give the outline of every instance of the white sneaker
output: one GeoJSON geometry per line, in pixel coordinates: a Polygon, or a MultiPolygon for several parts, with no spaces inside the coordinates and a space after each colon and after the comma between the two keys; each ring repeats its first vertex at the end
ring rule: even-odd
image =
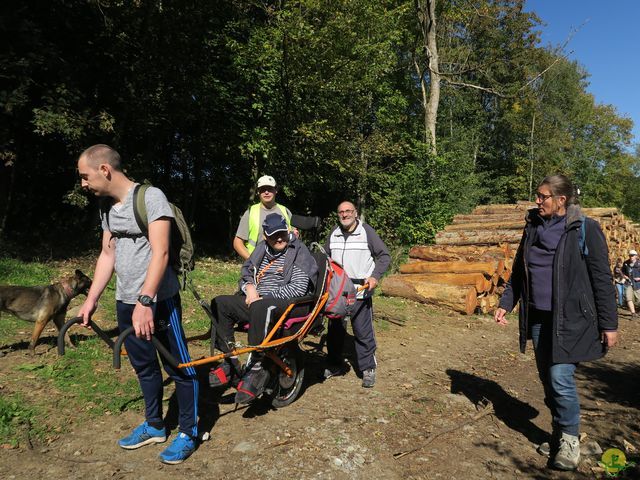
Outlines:
{"type": "Polygon", "coordinates": [[[558,452],[554,458],[553,465],[557,468],[563,470],[575,470],[579,464],[580,454],[580,444],[578,436],[570,435],[566,433],[561,434],[558,452]]]}

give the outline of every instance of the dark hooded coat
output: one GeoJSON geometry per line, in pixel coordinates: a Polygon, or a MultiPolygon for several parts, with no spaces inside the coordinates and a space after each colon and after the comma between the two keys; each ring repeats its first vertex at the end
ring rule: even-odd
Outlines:
{"type": "MultiPolygon", "coordinates": [[[[601,341],[601,332],[617,330],[618,322],[617,318],[615,290],[609,265],[607,244],[599,224],[594,220],[583,216],[579,205],[570,205],[567,209],[566,226],[557,246],[553,264],[552,307],[553,330],[552,345],[552,362],[557,363],[574,363],[597,359],[605,355],[606,350],[601,341]]],[[[512,274],[500,301],[500,306],[510,312],[520,302],[519,314],[520,348],[524,353],[527,339],[531,337],[528,319],[529,282],[527,261],[536,228],[542,220],[535,207],[528,212],[522,238],[514,261],[512,274]]]]}

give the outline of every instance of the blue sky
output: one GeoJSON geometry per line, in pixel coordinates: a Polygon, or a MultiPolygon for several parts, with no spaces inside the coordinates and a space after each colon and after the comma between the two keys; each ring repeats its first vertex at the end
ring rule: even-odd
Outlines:
{"type": "Polygon", "coordinates": [[[631,118],[634,122],[634,134],[636,143],[640,142],[640,54],[640,0],[526,0],[526,10],[536,12],[545,25],[540,26],[542,46],[563,44],[573,31],[577,29],[565,50],[571,59],[577,60],[590,74],[590,83],[589,92],[593,94],[598,103],[614,105],[620,115],[631,118]]]}

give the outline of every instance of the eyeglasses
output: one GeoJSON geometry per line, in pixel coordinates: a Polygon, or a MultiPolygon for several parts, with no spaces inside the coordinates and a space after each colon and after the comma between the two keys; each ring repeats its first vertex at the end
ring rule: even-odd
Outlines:
{"type": "Polygon", "coordinates": [[[275,241],[279,239],[284,239],[288,238],[288,233],[290,233],[286,230],[280,230],[270,235],[265,234],[266,237],[270,240],[275,241]]]}
{"type": "Polygon", "coordinates": [[[258,193],[260,194],[268,191],[270,192],[274,192],[276,191],[275,187],[265,186],[267,187],[262,187],[258,188],[258,193]]]}
{"type": "Polygon", "coordinates": [[[341,210],[337,212],[340,215],[344,215],[353,214],[355,210],[351,209],[347,210],[341,210]]]}
{"type": "Polygon", "coordinates": [[[538,192],[536,194],[536,199],[542,203],[546,201],[549,198],[551,198],[555,196],[551,194],[542,194],[538,192]]]}

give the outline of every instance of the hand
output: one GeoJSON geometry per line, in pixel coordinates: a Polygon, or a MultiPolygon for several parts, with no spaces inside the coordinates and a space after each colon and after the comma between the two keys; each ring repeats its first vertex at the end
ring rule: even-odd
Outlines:
{"type": "Polygon", "coordinates": [[[494,318],[497,323],[501,325],[508,325],[508,320],[507,322],[506,317],[507,312],[506,310],[502,308],[498,308],[495,313],[494,318]]]}
{"type": "Polygon", "coordinates": [[[618,332],[616,331],[605,331],[601,333],[601,341],[605,346],[609,348],[613,347],[617,344],[618,338],[618,332]]]}
{"type": "Polygon", "coordinates": [[[78,317],[82,317],[82,326],[86,328],[91,329],[89,322],[93,313],[94,313],[97,307],[97,302],[93,300],[86,299],[78,312],[78,317]]]}
{"type": "Polygon", "coordinates": [[[132,323],[136,337],[149,341],[151,340],[151,336],[154,332],[153,308],[144,306],[137,302],[132,315],[132,323]]]}
{"type": "Polygon", "coordinates": [[[246,302],[247,306],[249,306],[254,302],[260,300],[262,300],[262,298],[261,296],[258,296],[250,298],[248,297],[247,296],[246,302]]]}
{"type": "Polygon", "coordinates": [[[262,298],[259,295],[255,286],[251,284],[247,284],[245,288],[246,297],[245,302],[247,306],[252,305],[250,304],[262,298]]]}
{"type": "Polygon", "coordinates": [[[365,283],[369,285],[368,290],[371,291],[375,289],[378,284],[378,280],[376,278],[372,277],[368,277],[365,282],[365,283]]]}

